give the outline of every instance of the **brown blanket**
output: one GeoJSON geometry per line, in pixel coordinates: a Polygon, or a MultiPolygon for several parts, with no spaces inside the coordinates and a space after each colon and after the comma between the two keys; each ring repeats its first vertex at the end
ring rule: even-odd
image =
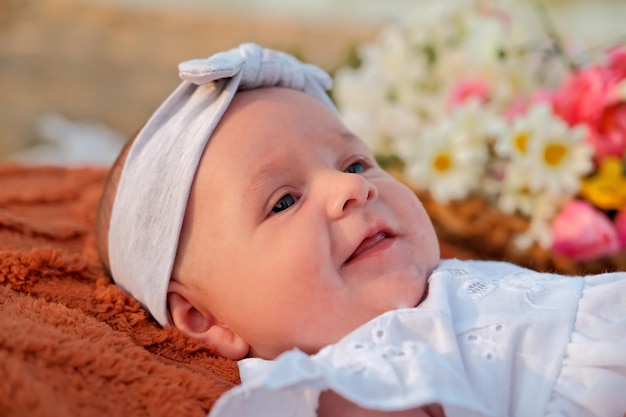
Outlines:
{"type": "Polygon", "coordinates": [[[105,169],[79,168],[43,168],[0,165],[0,416],[141,416],[204,416],[219,396],[239,381],[236,363],[219,357],[207,347],[170,328],[160,328],[133,299],[111,283],[99,264],[92,230],[96,206],[106,173],[105,169]]]}

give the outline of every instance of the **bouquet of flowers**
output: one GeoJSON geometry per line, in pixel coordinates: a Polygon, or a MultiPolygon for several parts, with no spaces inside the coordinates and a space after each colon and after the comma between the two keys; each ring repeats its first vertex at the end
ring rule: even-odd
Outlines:
{"type": "Polygon", "coordinates": [[[421,0],[412,14],[383,28],[374,42],[358,46],[358,65],[336,71],[334,96],[346,124],[366,141],[383,164],[400,173],[425,202],[440,232],[453,240],[477,232],[481,223],[488,229],[471,244],[489,245],[489,236],[505,228],[493,246],[503,250],[483,255],[511,260],[544,269],[561,269],[555,259],[577,265],[600,259],[618,260],[597,266],[599,270],[626,268],[626,46],[614,45],[597,53],[572,52],[567,41],[559,37],[540,3],[510,0],[421,0]],[[533,258],[551,259],[551,263],[533,262],[533,258]],[[437,210],[448,213],[437,218],[437,210]],[[496,222],[484,222],[489,215],[496,222]]]}

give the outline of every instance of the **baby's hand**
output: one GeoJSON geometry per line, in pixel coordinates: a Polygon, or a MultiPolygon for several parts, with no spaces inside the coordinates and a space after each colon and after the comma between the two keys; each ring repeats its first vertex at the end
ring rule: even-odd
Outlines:
{"type": "Polygon", "coordinates": [[[442,407],[437,404],[433,404],[408,410],[390,412],[365,409],[345,399],[333,391],[325,391],[320,395],[317,413],[317,417],[381,417],[385,416],[398,417],[445,417],[442,407]]]}

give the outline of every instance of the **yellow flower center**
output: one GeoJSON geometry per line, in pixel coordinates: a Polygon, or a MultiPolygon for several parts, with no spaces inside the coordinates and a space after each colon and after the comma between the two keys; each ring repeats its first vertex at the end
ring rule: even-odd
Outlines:
{"type": "Polygon", "coordinates": [[[452,159],[448,154],[444,153],[441,153],[437,155],[433,161],[433,165],[436,170],[442,172],[449,170],[452,164],[452,159]]]}
{"type": "Polygon", "coordinates": [[[612,156],[606,158],[602,161],[598,171],[595,175],[582,180],[582,185],[581,192],[582,196],[598,207],[605,210],[619,210],[626,207],[626,177],[623,173],[623,166],[621,158],[612,156]]]}
{"type": "Polygon", "coordinates": [[[565,145],[558,143],[552,143],[547,145],[544,149],[544,159],[548,166],[555,166],[559,165],[567,153],[568,149],[565,145]]]}
{"type": "Polygon", "coordinates": [[[530,135],[526,132],[522,132],[515,136],[513,141],[515,147],[520,153],[524,154],[526,153],[528,140],[530,135]]]}

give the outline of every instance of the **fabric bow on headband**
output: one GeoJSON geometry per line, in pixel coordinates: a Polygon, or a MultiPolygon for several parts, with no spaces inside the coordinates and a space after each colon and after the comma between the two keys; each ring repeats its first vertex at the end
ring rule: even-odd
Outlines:
{"type": "Polygon", "coordinates": [[[127,156],[119,182],[110,221],[108,246],[109,260],[114,281],[146,307],[161,325],[170,324],[167,311],[166,298],[189,194],[201,156],[216,126],[238,90],[277,86],[300,90],[318,99],[335,111],[335,106],[324,91],[331,88],[332,80],[326,72],[312,64],[305,64],[288,54],[263,48],[255,44],[247,43],[228,51],[216,54],[206,59],[195,59],[179,64],[179,76],[184,80],[155,112],[137,136],[127,156]]]}

